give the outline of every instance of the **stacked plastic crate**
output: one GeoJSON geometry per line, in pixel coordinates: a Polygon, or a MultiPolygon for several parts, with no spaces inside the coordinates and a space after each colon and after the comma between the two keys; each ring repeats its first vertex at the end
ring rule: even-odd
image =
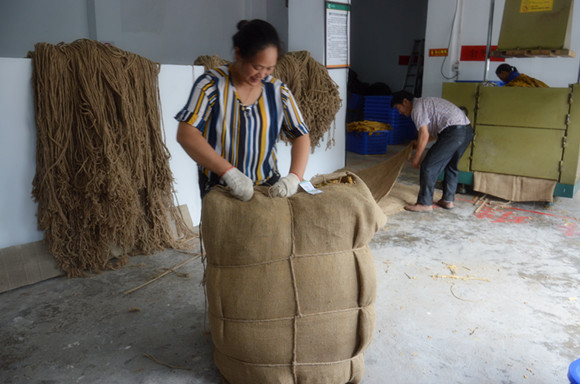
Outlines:
{"type": "Polygon", "coordinates": [[[363,119],[363,113],[364,96],[354,93],[350,93],[347,98],[347,102],[346,121],[347,123],[355,121],[359,121],[363,119]]]}
{"type": "Polygon", "coordinates": [[[416,129],[410,117],[405,116],[400,114],[397,109],[390,106],[392,96],[365,96],[363,111],[364,120],[377,121],[386,123],[391,125],[392,129],[388,139],[388,144],[396,145],[401,144],[406,144],[407,142],[416,138],[416,129]]]}
{"type": "MultiPolygon", "coordinates": [[[[375,131],[371,134],[368,132],[346,132],[346,147],[347,151],[368,155],[382,154],[386,153],[390,131],[375,131]]],[[[352,93],[348,96],[347,109],[347,123],[364,120],[363,112],[364,104],[364,96],[352,93]]]]}
{"type": "Polygon", "coordinates": [[[347,132],[346,139],[347,151],[368,155],[383,154],[387,151],[388,140],[390,136],[390,131],[376,131],[369,134],[369,132],[347,132]]]}

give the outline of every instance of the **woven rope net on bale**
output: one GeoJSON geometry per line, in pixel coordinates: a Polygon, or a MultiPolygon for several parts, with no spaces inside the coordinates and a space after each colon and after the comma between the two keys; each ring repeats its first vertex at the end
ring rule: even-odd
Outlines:
{"type": "Polygon", "coordinates": [[[205,198],[202,207],[202,230],[204,247],[207,253],[205,276],[209,320],[214,347],[214,360],[226,382],[232,384],[277,383],[361,383],[364,366],[364,353],[371,342],[375,324],[376,274],[373,257],[368,245],[374,234],[385,224],[386,219],[363,181],[352,173],[345,171],[313,178],[311,183],[324,192],[313,196],[301,190],[290,198],[270,198],[266,187],[256,187],[253,199],[241,203],[222,188],[215,188],[205,198]]]}
{"type": "MultiPolygon", "coordinates": [[[[312,58],[308,51],[296,51],[287,53],[280,57],[272,75],[287,84],[293,94],[307,124],[310,129],[310,135],[313,149],[319,145],[325,134],[329,132],[329,138],[327,142],[327,148],[332,147],[335,143],[333,131],[331,131],[333,122],[342,102],[339,93],[337,84],[333,81],[325,67],[312,58]]],[[[206,70],[230,63],[214,54],[214,56],[200,56],[195,60],[194,65],[203,65],[206,70]]],[[[281,135],[282,139],[286,140],[285,136],[281,135]]]]}
{"type": "Polygon", "coordinates": [[[38,203],[37,217],[40,229],[45,231],[45,242],[61,268],[69,277],[83,276],[88,271],[96,272],[116,268],[126,263],[130,254],[149,253],[169,247],[178,247],[183,236],[190,232],[173,203],[172,175],[169,166],[169,153],[164,143],[161,122],[157,76],[159,72],[159,65],[144,58],[98,42],[82,39],[69,44],[38,43],[29,55],[32,59],[36,128],[37,126],[36,167],[32,195],[38,203]],[[116,247],[122,249],[115,260],[111,251],[116,247]],[[172,228],[173,223],[177,227],[174,235],[172,228]]]}

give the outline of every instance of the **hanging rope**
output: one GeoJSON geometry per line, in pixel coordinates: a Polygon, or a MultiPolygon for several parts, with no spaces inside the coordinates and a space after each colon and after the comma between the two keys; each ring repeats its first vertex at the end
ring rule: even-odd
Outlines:
{"type": "MultiPolygon", "coordinates": [[[[319,146],[324,135],[328,133],[327,148],[331,147],[335,144],[332,123],[342,103],[339,93],[337,84],[333,81],[325,67],[312,58],[308,51],[296,51],[287,53],[280,57],[272,75],[287,84],[293,94],[307,124],[310,129],[310,136],[313,149],[319,146]]],[[[230,63],[214,54],[214,56],[200,56],[194,61],[194,65],[203,65],[206,70],[230,63]]],[[[285,140],[285,136],[280,137],[285,140]]]]}
{"type": "Polygon", "coordinates": [[[169,153],[164,143],[160,115],[158,84],[159,65],[144,58],[95,41],[82,39],[69,44],[57,44],[40,43],[27,55],[32,58],[35,112],[37,132],[36,167],[32,195],[38,203],[38,227],[45,232],[45,241],[60,267],[70,277],[83,276],[86,272],[117,268],[126,263],[130,254],[150,253],[169,247],[179,247],[180,243],[173,234],[170,221],[175,223],[178,237],[190,233],[173,203],[172,175],[169,166],[169,153]],[[117,259],[113,259],[112,248],[119,248],[117,259]]]}

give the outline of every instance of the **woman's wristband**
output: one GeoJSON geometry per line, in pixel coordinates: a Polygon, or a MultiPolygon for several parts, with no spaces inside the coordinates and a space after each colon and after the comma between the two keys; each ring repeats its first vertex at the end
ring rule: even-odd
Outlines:
{"type": "Polygon", "coordinates": [[[288,172],[294,175],[298,178],[301,183],[302,179],[299,175],[294,172],[288,172]]]}
{"type": "Polygon", "coordinates": [[[236,167],[232,166],[229,168],[224,172],[220,175],[220,178],[224,176],[227,172],[236,167]]]}

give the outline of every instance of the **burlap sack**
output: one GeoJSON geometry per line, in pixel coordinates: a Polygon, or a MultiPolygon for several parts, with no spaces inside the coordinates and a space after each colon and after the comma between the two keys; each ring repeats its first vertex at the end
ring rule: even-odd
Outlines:
{"type": "Polygon", "coordinates": [[[375,320],[376,275],[373,259],[368,244],[376,231],[385,224],[386,218],[361,179],[353,173],[343,172],[312,179],[324,193],[313,195],[300,191],[290,198],[269,198],[266,189],[258,189],[250,202],[241,202],[222,189],[215,189],[204,198],[202,212],[203,241],[207,255],[206,280],[210,326],[214,347],[214,360],[224,379],[231,384],[316,383],[360,383],[364,368],[363,353],[371,342],[375,320]],[[319,183],[330,180],[337,182],[324,185],[319,183]]]}

